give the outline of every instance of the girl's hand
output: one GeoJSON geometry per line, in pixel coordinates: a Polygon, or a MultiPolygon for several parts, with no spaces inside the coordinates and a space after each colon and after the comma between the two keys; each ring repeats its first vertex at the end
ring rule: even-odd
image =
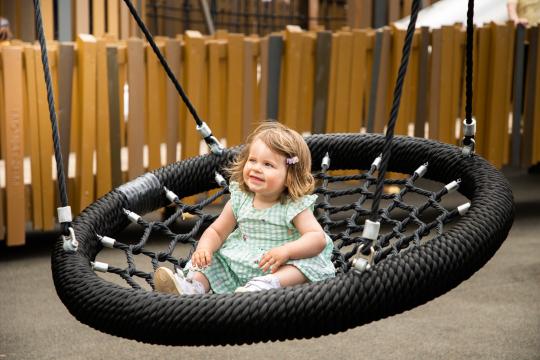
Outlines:
{"type": "Polygon", "coordinates": [[[281,246],[272,249],[263,255],[259,263],[259,269],[260,267],[264,273],[270,270],[274,274],[279,268],[279,267],[286,263],[290,258],[288,250],[285,247],[281,246]]]}
{"type": "Polygon", "coordinates": [[[203,248],[201,249],[197,249],[193,254],[191,259],[192,263],[193,266],[199,268],[204,268],[210,265],[212,260],[212,252],[207,249],[203,248]]]}

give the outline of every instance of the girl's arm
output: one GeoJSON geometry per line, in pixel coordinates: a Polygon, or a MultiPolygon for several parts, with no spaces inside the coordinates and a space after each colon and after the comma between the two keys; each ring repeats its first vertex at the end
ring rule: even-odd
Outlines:
{"type": "Polygon", "coordinates": [[[233,213],[230,201],[228,201],[224,207],[223,210],[216,220],[208,227],[202,235],[197,246],[196,250],[193,254],[192,259],[192,265],[199,267],[205,267],[211,264],[212,254],[221,247],[224,241],[234,229],[236,225],[236,220],[233,213]]]}
{"type": "Polygon", "coordinates": [[[300,259],[314,257],[323,251],[326,245],[326,240],[325,233],[313,214],[309,209],[305,209],[293,218],[293,223],[302,236],[298,239],[271,250],[264,254],[258,266],[264,271],[271,269],[273,273],[282,265],[291,259],[300,259]]]}

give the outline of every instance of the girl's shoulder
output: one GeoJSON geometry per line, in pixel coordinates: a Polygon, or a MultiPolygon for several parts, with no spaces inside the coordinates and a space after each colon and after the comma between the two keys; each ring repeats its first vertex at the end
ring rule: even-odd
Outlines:
{"type": "Polygon", "coordinates": [[[230,198],[231,204],[235,217],[236,217],[239,209],[248,199],[249,195],[244,192],[240,187],[239,183],[235,181],[231,181],[229,185],[230,198]]]}
{"type": "Polygon", "coordinates": [[[284,205],[286,214],[287,221],[289,222],[293,220],[296,215],[308,208],[313,211],[317,197],[317,195],[305,195],[300,198],[296,200],[290,200],[284,205]]]}

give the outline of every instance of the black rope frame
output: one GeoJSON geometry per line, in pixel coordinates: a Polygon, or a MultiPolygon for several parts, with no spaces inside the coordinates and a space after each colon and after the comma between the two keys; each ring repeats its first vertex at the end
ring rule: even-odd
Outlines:
{"type": "MultiPolygon", "coordinates": [[[[465,215],[457,219],[451,229],[425,243],[397,256],[390,257],[363,272],[351,271],[326,281],[259,293],[242,294],[178,296],[125,288],[102,279],[93,270],[90,264],[102,247],[94,233],[109,234],[118,233],[129,223],[121,210],[126,207],[142,215],[165,205],[163,185],[182,197],[209,190],[218,184],[199,180],[213,178],[213,173],[233,158],[239,148],[227,149],[223,156],[205,155],[170,165],[140,177],[112,191],[87,208],[74,222],[80,244],[78,252],[64,252],[61,240],[56,245],[52,259],[53,276],[58,295],[72,314],[82,322],[107,333],[150,343],[174,345],[239,344],[261,341],[312,337],[342,331],[413,308],[450,290],[483,266],[503,242],[513,222],[514,208],[511,188],[501,173],[481,157],[463,157],[458,147],[423,139],[395,137],[393,157],[389,162],[389,170],[409,174],[416,170],[418,159],[431,163],[425,178],[445,183],[461,177],[460,192],[471,200],[471,207],[465,215]]],[[[332,149],[332,169],[368,169],[373,158],[379,155],[384,143],[384,137],[380,135],[330,134],[307,137],[315,165],[319,164],[328,149],[332,149]]]]}

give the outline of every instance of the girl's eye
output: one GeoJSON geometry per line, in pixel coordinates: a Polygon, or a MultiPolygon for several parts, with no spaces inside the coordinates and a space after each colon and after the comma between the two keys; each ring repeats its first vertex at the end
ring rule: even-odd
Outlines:
{"type": "Polygon", "coordinates": [[[248,162],[253,163],[255,162],[255,159],[248,159],[248,162]]]}
{"type": "Polygon", "coordinates": [[[274,167],[273,164],[266,162],[264,165],[268,167],[274,168],[272,167],[274,167]]]}

